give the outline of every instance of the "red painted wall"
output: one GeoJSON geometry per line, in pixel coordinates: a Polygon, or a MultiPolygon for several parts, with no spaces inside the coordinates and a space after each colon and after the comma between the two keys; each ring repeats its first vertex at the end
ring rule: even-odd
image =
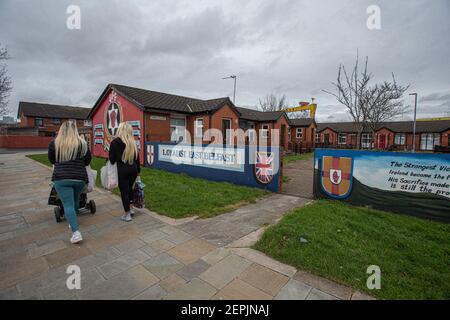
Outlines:
{"type": "MultiPolygon", "coordinates": [[[[92,127],[93,133],[92,137],[93,149],[93,155],[96,156],[106,158],[108,157],[108,151],[105,149],[104,144],[96,144],[95,139],[102,139],[109,144],[114,138],[107,133],[106,112],[107,109],[110,104],[111,90],[105,95],[98,108],[95,111],[92,117],[92,127]],[[103,130],[94,128],[99,124],[103,124],[103,130]],[[103,137],[99,136],[95,136],[95,132],[103,132],[103,137]]],[[[144,162],[144,125],[143,112],[136,106],[125,98],[121,96],[117,93],[115,101],[119,106],[121,117],[120,121],[140,121],[140,143],[141,147],[140,152],[140,160],[142,165],[144,162]]]]}
{"type": "Polygon", "coordinates": [[[47,148],[53,137],[35,136],[25,136],[16,135],[12,136],[0,136],[0,148],[25,148],[23,149],[30,148],[47,148]]]}

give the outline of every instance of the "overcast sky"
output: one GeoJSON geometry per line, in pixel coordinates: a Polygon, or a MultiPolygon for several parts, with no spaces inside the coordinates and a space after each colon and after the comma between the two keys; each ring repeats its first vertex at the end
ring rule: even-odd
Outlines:
{"type": "MultiPolygon", "coordinates": [[[[335,121],[347,119],[346,109],[321,90],[332,90],[331,82],[335,80],[339,63],[352,67],[358,49],[361,57],[369,56],[369,68],[378,82],[388,78],[393,71],[399,83],[412,85],[409,92],[417,91],[420,98],[418,108],[419,117],[450,116],[450,0],[398,0],[394,1],[362,0],[307,0],[248,1],[180,0],[124,1],[0,0],[0,43],[7,47],[12,58],[8,63],[14,88],[10,97],[10,106],[16,113],[19,100],[60,104],[92,106],[108,83],[116,83],[205,99],[227,96],[233,97],[233,82],[220,78],[234,74],[238,75],[236,103],[240,106],[257,106],[259,98],[270,92],[286,95],[291,106],[315,96],[318,106],[318,121],[335,121]],[[70,30],[66,27],[67,7],[72,4],[81,7],[81,30],[70,30]],[[369,5],[378,5],[381,10],[381,30],[369,30],[366,25],[368,15],[365,11],[369,5]]],[[[411,106],[414,99],[408,95],[405,102],[411,106]]],[[[403,117],[407,119],[412,118],[412,111],[403,117]]]]}

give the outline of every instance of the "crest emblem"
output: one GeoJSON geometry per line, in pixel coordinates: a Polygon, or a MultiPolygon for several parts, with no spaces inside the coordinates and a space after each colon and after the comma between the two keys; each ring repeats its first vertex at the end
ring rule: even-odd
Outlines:
{"type": "Polygon", "coordinates": [[[258,182],[262,184],[268,184],[272,181],[274,173],[274,152],[261,152],[257,151],[255,155],[256,159],[254,166],[254,171],[255,177],[258,182]]]}
{"type": "Polygon", "coordinates": [[[123,120],[123,115],[121,106],[117,100],[117,92],[112,91],[108,98],[109,104],[105,111],[105,118],[104,122],[105,126],[106,140],[112,141],[117,133],[118,128],[120,124],[123,120]]]}
{"type": "Polygon", "coordinates": [[[346,198],[350,193],[352,185],[353,162],[352,158],[340,157],[327,156],[323,156],[322,159],[321,182],[321,186],[323,191],[329,196],[335,198],[346,198]]]}
{"type": "Polygon", "coordinates": [[[154,146],[149,144],[147,147],[146,153],[147,163],[148,165],[152,165],[154,162],[154,146]]]}

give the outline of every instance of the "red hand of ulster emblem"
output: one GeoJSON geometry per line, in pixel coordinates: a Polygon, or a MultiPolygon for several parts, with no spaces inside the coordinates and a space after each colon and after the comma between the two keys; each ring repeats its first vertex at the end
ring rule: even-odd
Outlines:
{"type": "Polygon", "coordinates": [[[336,170],[335,172],[334,170],[333,175],[333,179],[335,183],[338,183],[339,179],[339,176],[336,170]]]}

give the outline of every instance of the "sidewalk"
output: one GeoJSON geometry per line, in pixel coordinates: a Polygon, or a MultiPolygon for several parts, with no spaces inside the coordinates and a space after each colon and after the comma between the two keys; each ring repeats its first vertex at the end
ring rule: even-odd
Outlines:
{"type": "Polygon", "coordinates": [[[0,154],[0,284],[0,299],[353,299],[370,298],[351,289],[280,263],[249,247],[255,242],[265,226],[275,222],[285,212],[310,200],[283,195],[274,195],[256,203],[210,219],[192,220],[176,220],[160,216],[147,210],[142,210],[131,223],[123,223],[119,218],[122,213],[120,198],[106,191],[97,189],[88,196],[96,201],[97,211],[96,215],[86,214],[79,216],[80,229],[85,239],[81,245],[70,245],[67,222],[56,224],[53,214],[53,208],[47,205],[51,170],[25,157],[25,153],[13,154],[0,154]],[[67,265],[77,264],[81,270],[81,290],[68,290],[66,286],[67,265]]]}

